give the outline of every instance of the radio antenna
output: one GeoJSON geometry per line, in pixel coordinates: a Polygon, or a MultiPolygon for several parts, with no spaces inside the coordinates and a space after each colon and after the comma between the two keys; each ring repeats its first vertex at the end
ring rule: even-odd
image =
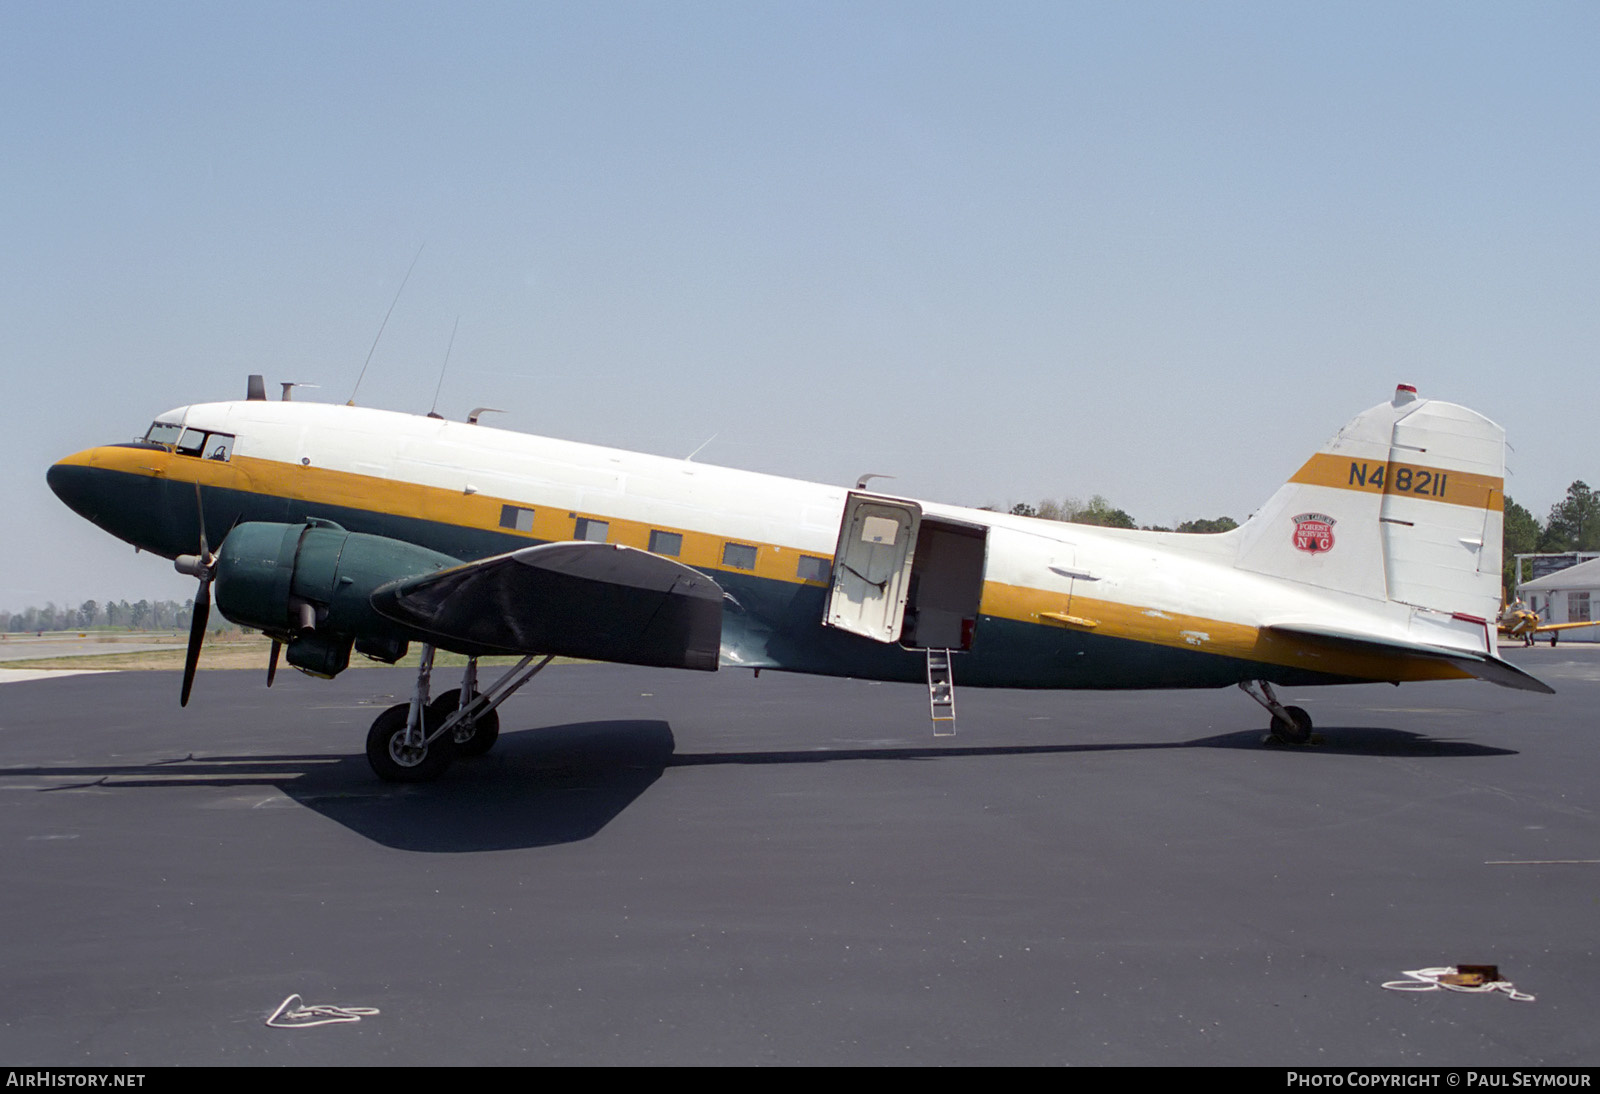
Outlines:
{"type": "Polygon", "coordinates": [[[442,389],[442,385],[450,354],[459,324],[459,314],[455,319],[441,372],[432,406],[428,414],[429,418],[438,418],[443,416],[437,414],[437,400],[442,389]]]}
{"type": "Polygon", "coordinates": [[[716,439],[720,432],[714,433],[709,437],[704,442],[685,457],[685,462],[692,462],[693,458],[716,439]]]}
{"type": "Polygon", "coordinates": [[[418,251],[406,273],[382,322],[359,375],[354,389],[347,405],[355,406],[355,398],[378,343],[395,306],[411,274],[425,247],[425,241],[418,251]]]}

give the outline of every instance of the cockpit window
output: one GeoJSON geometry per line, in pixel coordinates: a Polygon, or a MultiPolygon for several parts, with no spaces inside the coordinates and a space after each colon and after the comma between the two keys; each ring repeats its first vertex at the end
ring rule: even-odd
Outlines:
{"type": "Polygon", "coordinates": [[[176,444],[183,430],[180,425],[164,423],[158,421],[152,424],[144,439],[149,442],[171,445],[176,444]]]}
{"type": "Polygon", "coordinates": [[[215,432],[208,432],[192,428],[182,430],[176,441],[176,451],[182,455],[197,456],[207,459],[222,461],[230,460],[236,436],[215,432]]]}

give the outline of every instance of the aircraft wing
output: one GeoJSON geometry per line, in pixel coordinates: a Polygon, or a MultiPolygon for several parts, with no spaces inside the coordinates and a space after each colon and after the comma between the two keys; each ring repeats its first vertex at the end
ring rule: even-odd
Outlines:
{"type": "Polygon", "coordinates": [[[1554,695],[1554,689],[1506,661],[1487,653],[1432,645],[1313,625],[1287,623],[1267,625],[1265,629],[1288,636],[1311,639],[1352,652],[1391,656],[1399,654],[1444,661],[1475,677],[1506,687],[1554,695]]]}
{"type": "Polygon", "coordinates": [[[376,589],[370,597],[376,611],[436,645],[523,654],[550,654],[650,666],[717,670],[720,653],[723,591],[714,580],[674,560],[630,547],[589,542],[563,542],[536,546],[452,568],[391,582],[376,589]]]}
{"type": "Polygon", "coordinates": [[[1592,621],[1578,621],[1553,624],[1541,624],[1534,629],[1536,633],[1547,633],[1579,628],[1600,626],[1600,622],[1592,621]]]}

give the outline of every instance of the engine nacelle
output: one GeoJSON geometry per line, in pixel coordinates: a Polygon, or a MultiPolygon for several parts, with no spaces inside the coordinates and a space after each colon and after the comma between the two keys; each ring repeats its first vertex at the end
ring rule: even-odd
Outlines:
{"type": "Polygon", "coordinates": [[[217,607],[229,621],[286,638],[285,657],[291,665],[318,676],[333,676],[347,667],[352,643],[364,653],[392,663],[405,653],[408,635],[373,609],[369,596],[379,586],[401,578],[425,574],[460,564],[459,559],[391,538],[351,532],[324,520],[303,524],[247,523],[234,526],[218,550],[214,590],[217,607]]]}

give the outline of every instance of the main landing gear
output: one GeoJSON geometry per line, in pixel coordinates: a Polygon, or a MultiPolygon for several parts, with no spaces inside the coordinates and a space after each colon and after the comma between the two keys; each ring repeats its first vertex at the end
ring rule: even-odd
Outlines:
{"type": "Polygon", "coordinates": [[[1283,706],[1266,681],[1245,681],[1238,685],[1244,692],[1268,710],[1272,717],[1269,733],[1275,742],[1290,744],[1305,744],[1311,742],[1313,725],[1311,717],[1303,708],[1296,706],[1283,706]]]}
{"type": "Polygon", "coordinates": [[[473,757],[483,755],[495,744],[499,733],[498,706],[551,662],[553,656],[546,656],[534,665],[535,655],[528,655],[482,692],[477,688],[477,657],[470,658],[459,689],[449,690],[430,702],[429,686],[435,651],[432,645],[424,645],[412,699],[385,710],[372,724],[365,743],[369,763],[380,778],[392,782],[426,782],[438,777],[457,756],[473,757]]]}

